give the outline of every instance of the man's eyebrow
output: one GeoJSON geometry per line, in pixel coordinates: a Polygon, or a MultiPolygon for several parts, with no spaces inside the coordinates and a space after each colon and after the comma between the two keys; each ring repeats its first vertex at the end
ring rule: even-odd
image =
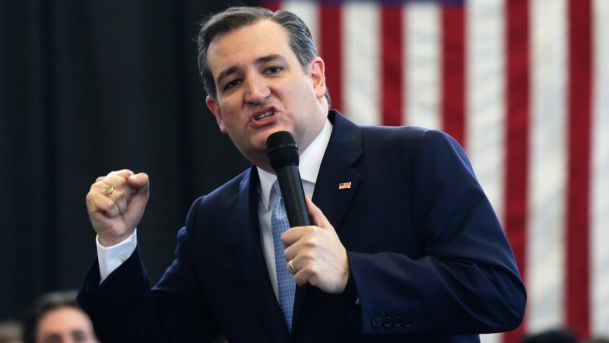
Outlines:
{"type": "Polygon", "coordinates": [[[263,56],[256,59],[256,63],[258,64],[262,64],[274,61],[275,60],[283,60],[283,57],[277,54],[270,54],[272,55],[263,56]]]}

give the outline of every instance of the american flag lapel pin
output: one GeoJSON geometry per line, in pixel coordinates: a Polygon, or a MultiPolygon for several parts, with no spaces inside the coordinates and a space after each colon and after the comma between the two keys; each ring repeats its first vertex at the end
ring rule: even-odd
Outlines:
{"type": "Polygon", "coordinates": [[[350,189],[351,187],[351,181],[347,181],[349,182],[342,182],[338,184],[338,188],[339,190],[350,189]]]}

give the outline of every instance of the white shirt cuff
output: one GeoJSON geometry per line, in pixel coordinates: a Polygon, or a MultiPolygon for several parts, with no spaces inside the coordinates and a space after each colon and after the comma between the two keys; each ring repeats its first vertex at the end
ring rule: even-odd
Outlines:
{"type": "Polygon", "coordinates": [[[96,237],[97,253],[100,272],[100,285],[107,277],[107,276],[120,266],[124,262],[128,259],[135,250],[137,246],[137,229],[135,229],[133,233],[125,240],[117,244],[111,246],[105,247],[100,244],[98,235],[96,237]]]}

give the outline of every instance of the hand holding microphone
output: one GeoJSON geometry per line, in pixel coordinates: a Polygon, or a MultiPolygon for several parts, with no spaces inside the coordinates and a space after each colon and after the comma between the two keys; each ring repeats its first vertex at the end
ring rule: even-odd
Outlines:
{"type": "Polygon", "coordinates": [[[298,167],[299,162],[298,147],[292,135],[285,131],[279,131],[269,136],[267,140],[267,153],[271,165],[276,172],[291,229],[282,234],[281,239],[285,247],[284,258],[289,262],[297,284],[303,286],[308,283],[328,293],[340,293],[345,289],[348,279],[349,271],[346,251],[334,229],[320,209],[309,199],[305,198],[298,167]]]}

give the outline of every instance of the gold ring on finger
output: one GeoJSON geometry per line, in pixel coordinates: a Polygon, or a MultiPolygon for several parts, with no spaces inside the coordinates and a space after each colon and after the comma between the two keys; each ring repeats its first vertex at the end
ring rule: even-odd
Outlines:
{"type": "Polygon", "coordinates": [[[114,191],[114,187],[110,185],[106,185],[103,190],[103,194],[107,196],[111,196],[111,195],[114,191]]]}

